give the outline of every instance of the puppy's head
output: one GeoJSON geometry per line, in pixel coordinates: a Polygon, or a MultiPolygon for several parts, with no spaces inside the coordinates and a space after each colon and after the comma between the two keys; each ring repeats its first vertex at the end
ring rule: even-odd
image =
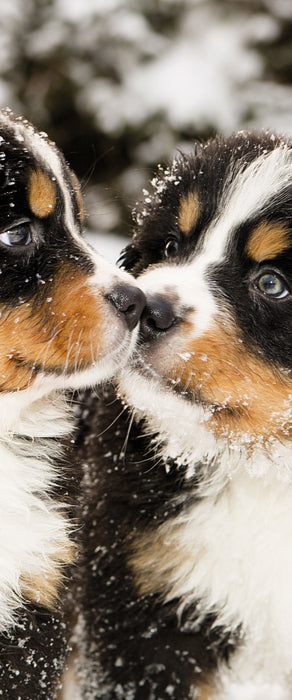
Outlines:
{"type": "Polygon", "coordinates": [[[197,149],[194,155],[180,158],[151,182],[154,189],[137,215],[137,230],[123,257],[124,267],[134,273],[148,300],[141,322],[140,349],[136,364],[121,380],[121,390],[129,402],[145,413],[151,413],[151,405],[160,404],[160,415],[165,411],[169,420],[173,411],[178,425],[181,418],[184,422],[183,430],[191,432],[196,440],[196,418],[214,435],[250,441],[290,434],[291,429],[292,367],[292,145],[270,134],[239,133],[226,140],[216,139],[197,149]]]}
{"type": "Polygon", "coordinates": [[[31,385],[66,386],[79,386],[109,377],[127,358],[134,342],[135,328],[144,304],[143,295],[128,275],[116,269],[95,253],[82,237],[83,210],[79,186],[76,178],[53,143],[29,123],[7,110],[1,110],[0,115],[0,391],[7,392],[25,389],[31,385]]]}

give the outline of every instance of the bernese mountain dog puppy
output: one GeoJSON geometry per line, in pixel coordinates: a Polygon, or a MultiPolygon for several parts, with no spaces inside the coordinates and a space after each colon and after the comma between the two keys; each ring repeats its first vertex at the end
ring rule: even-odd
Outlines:
{"type": "Polygon", "coordinates": [[[135,328],[144,304],[144,296],[130,276],[110,265],[90,247],[82,236],[82,201],[78,182],[54,144],[26,121],[7,110],[1,110],[0,118],[0,696],[11,699],[48,698],[64,661],[65,645],[64,627],[57,603],[66,567],[73,561],[75,553],[67,507],[71,473],[64,468],[61,443],[72,430],[73,417],[65,395],[66,390],[92,385],[112,375],[128,358],[136,337],[135,328]],[[67,473],[68,486],[62,482],[67,473]]]}
{"type": "Polygon", "coordinates": [[[167,170],[159,172],[136,215],[136,231],[122,258],[125,269],[134,274],[148,301],[141,320],[138,352],[119,377],[117,395],[108,391],[103,401],[86,394],[76,448],[78,462],[83,462],[83,561],[79,571],[80,616],[75,637],[82,636],[81,698],[115,700],[292,700],[292,443],[292,145],[273,134],[241,132],[226,139],[217,138],[195,149],[194,155],[179,156],[167,170]]]}

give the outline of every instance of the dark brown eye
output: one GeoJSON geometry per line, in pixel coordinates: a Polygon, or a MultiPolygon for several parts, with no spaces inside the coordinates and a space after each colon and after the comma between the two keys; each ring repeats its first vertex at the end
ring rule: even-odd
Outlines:
{"type": "Polygon", "coordinates": [[[166,243],[165,245],[164,252],[165,257],[173,257],[178,251],[179,247],[179,243],[177,239],[173,238],[169,238],[166,243]]]}
{"type": "Polygon", "coordinates": [[[10,247],[25,246],[29,245],[32,241],[31,228],[29,222],[19,224],[1,233],[0,234],[0,242],[4,245],[10,247]]]}

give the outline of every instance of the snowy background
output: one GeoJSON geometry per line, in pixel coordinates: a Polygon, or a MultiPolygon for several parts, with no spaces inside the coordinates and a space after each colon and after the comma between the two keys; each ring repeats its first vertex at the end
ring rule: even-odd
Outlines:
{"type": "Polygon", "coordinates": [[[89,231],[95,231],[94,241],[111,260],[116,258],[131,230],[131,209],[152,175],[156,163],[166,163],[178,149],[190,150],[195,139],[207,138],[218,132],[227,134],[235,129],[249,127],[268,127],[288,134],[292,133],[292,0],[10,0],[1,4],[0,23],[0,106],[7,105],[28,118],[50,135],[64,151],[67,159],[81,180],[85,197],[89,231]]]}

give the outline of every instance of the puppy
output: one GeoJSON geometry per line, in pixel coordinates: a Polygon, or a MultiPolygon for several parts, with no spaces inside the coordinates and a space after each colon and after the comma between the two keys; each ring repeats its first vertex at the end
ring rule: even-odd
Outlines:
{"type": "Polygon", "coordinates": [[[66,403],[65,390],[94,384],[108,377],[127,360],[135,340],[135,328],[144,304],[143,295],[128,275],[115,269],[91,249],[82,236],[82,201],[78,182],[54,144],[26,121],[7,110],[1,110],[0,116],[0,490],[0,696],[10,698],[48,698],[50,687],[62,662],[57,645],[64,651],[60,618],[48,614],[57,606],[65,568],[73,561],[74,553],[66,504],[72,476],[67,470],[68,488],[60,482],[63,460],[60,443],[72,430],[72,416],[66,403]],[[50,680],[45,683],[50,657],[52,661],[50,680]]]}
{"type": "Polygon", "coordinates": [[[86,520],[83,536],[82,588],[79,592],[81,609],[79,631],[83,626],[82,697],[124,700],[181,700],[200,698],[207,700],[287,700],[292,698],[292,544],[292,374],[292,145],[273,135],[241,132],[225,140],[218,138],[196,148],[193,155],[179,157],[166,171],[160,171],[136,216],[137,224],[133,239],[122,257],[125,269],[133,273],[148,300],[141,320],[138,350],[134,359],[120,375],[118,385],[119,400],[108,393],[103,403],[89,395],[85,396],[86,413],[80,423],[77,459],[84,462],[83,511],[86,520]]]}

